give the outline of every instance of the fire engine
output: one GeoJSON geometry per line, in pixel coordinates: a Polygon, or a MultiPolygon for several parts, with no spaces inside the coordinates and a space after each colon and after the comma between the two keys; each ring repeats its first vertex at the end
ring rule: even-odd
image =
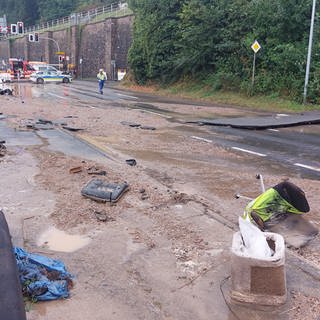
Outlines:
{"type": "Polygon", "coordinates": [[[9,70],[12,79],[19,79],[17,78],[24,79],[29,79],[31,74],[36,70],[25,60],[14,58],[10,58],[9,61],[8,72],[9,70]]]}

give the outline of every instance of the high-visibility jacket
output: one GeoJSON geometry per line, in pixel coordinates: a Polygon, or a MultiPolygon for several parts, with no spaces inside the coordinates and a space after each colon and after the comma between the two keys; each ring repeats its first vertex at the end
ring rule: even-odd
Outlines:
{"type": "Polygon", "coordinates": [[[99,72],[97,75],[98,80],[107,80],[107,76],[105,72],[99,72]]]}
{"type": "Polygon", "coordinates": [[[252,220],[251,214],[253,211],[265,222],[271,219],[273,215],[278,215],[284,213],[302,214],[305,213],[297,209],[282,197],[274,188],[270,188],[248,204],[245,209],[244,218],[248,218],[252,220]]]}

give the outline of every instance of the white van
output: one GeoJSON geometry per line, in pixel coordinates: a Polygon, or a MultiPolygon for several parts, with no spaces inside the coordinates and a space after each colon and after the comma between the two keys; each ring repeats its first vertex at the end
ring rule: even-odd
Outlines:
{"type": "Polygon", "coordinates": [[[62,72],[58,70],[53,66],[50,65],[43,62],[32,62],[32,61],[28,63],[34,68],[34,70],[37,72],[41,71],[42,72],[57,72],[59,74],[63,73],[62,72]]]}
{"type": "Polygon", "coordinates": [[[33,67],[36,71],[36,72],[40,71],[45,72],[53,72],[62,73],[62,72],[58,70],[54,67],[49,65],[34,65],[33,67]]]}

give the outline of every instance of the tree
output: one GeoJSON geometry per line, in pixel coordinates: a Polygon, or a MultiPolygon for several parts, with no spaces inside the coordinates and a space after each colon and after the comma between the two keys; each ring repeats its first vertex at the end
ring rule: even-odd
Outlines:
{"type": "Polygon", "coordinates": [[[173,60],[175,53],[175,47],[176,35],[178,30],[179,20],[178,14],[182,5],[182,1],[176,0],[131,0],[128,4],[135,13],[134,32],[134,38],[133,43],[130,49],[128,59],[138,82],[143,82],[147,79],[158,79],[165,82],[167,76],[172,72],[173,60]]]}

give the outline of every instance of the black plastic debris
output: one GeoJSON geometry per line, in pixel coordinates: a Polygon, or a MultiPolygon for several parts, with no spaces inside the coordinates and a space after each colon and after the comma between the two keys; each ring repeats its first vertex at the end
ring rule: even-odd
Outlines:
{"type": "Polygon", "coordinates": [[[5,155],[7,151],[5,144],[5,141],[0,141],[0,157],[6,156],[5,155]]]}
{"type": "Polygon", "coordinates": [[[84,196],[96,201],[103,202],[117,202],[124,193],[129,190],[129,186],[127,183],[119,184],[112,183],[108,183],[100,179],[93,179],[81,190],[81,194],[84,196]]]}
{"type": "Polygon", "coordinates": [[[39,118],[39,119],[36,120],[30,119],[26,122],[26,127],[27,129],[40,130],[53,130],[57,123],[52,122],[54,121],[39,118]]]}
{"type": "Polygon", "coordinates": [[[128,159],[127,158],[126,163],[131,166],[135,166],[137,164],[135,159],[128,159]]]}
{"type": "Polygon", "coordinates": [[[39,118],[36,123],[39,124],[51,124],[52,126],[53,122],[50,120],[48,120],[39,118]]]}
{"type": "Polygon", "coordinates": [[[0,95],[12,95],[13,94],[13,90],[12,90],[8,88],[4,89],[0,89],[0,95]]]}
{"type": "Polygon", "coordinates": [[[92,167],[91,167],[87,169],[87,173],[90,175],[104,175],[104,177],[107,173],[106,171],[98,168],[94,166],[92,167]]]}
{"type": "Polygon", "coordinates": [[[75,132],[78,131],[85,130],[82,128],[78,128],[67,126],[62,126],[63,129],[75,132]]]}
{"type": "Polygon", "coordinates": [[[125,121],[121,121],[121,124],[126,125],[132,127],[140,127],[141,125],[136,123],[125,121]]]}
{"type": "Polygon", "coordinates": [[[156,130],[156,128],[151,126],[140,126],[140,129],[149,130],[153,130],[151,131],[156,130]]]}

